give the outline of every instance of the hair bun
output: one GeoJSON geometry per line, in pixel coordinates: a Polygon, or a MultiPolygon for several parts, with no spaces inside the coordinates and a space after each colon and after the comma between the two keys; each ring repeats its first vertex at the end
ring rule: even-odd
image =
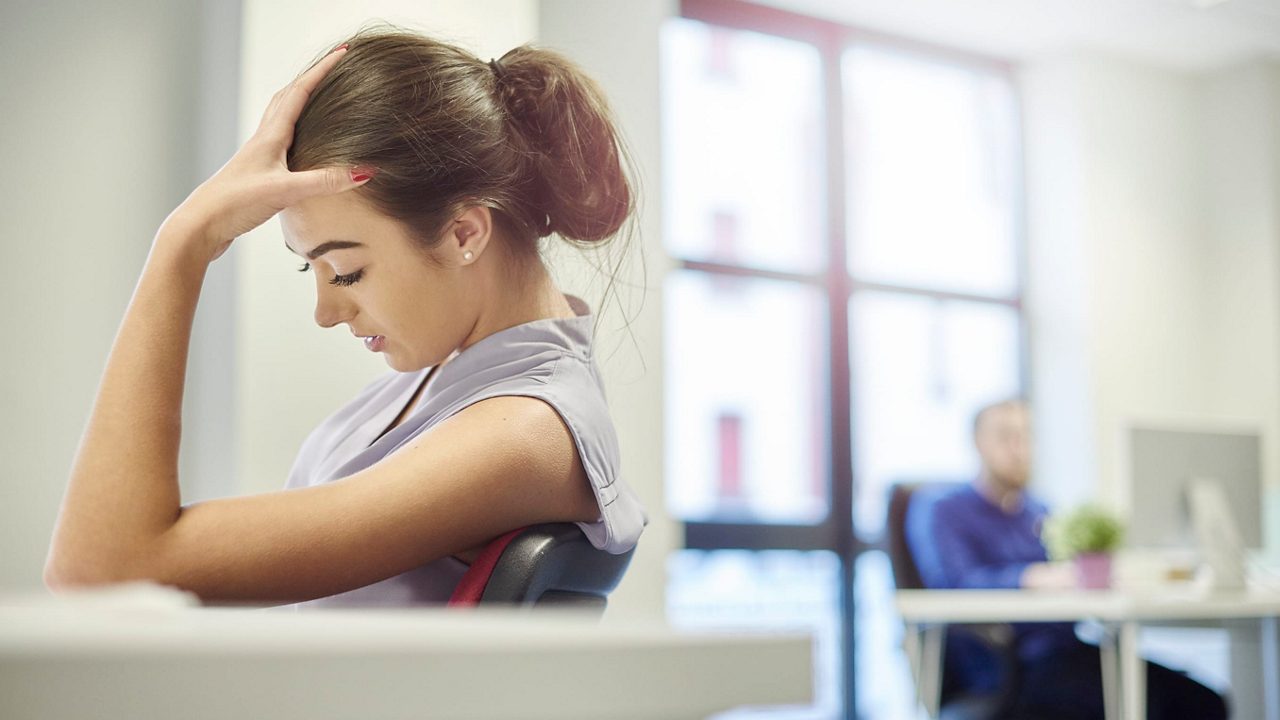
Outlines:
{"type": "Polygon", "coordinates": [[[556,52],[523,44],[490,63],[495,75],[495,87],[524,152],[527,172],[525,178],[536,213],[536,233],[541,237],[554,233],[568,239],[594,243],[616,234],[633,210],[632,184],[628,176],[627,155],[616,132],[611,112],[600,87],[571,61],[556,52]]]}

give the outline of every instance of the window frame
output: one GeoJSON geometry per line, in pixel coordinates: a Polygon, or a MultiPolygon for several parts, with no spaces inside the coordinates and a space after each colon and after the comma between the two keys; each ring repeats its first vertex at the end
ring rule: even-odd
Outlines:
{"type": "Polygon", "coordinates": [[[821,291],[827,303],[829,354],[827,421],[829,512],[818,524],[739,523],[683,520],[684,549],[832,550],[841,562],[841,613],[842,703],[845,717],[855,717],[857,705],[855,650],[855,569],[860,553],[885,549],[884,537],[858,537],[855,526],[856,453],[852,399],[856,380],[851,362],[850,307],[860,292],[873,291],[916,296],[942,301],[962,301],[1002,305],[1015,310],[1019,321],[1018,384],[1024,395],[1030,386],[1030,331],[1025,304],[1027,277],[1026,171],[1022,100],[1013,62],[739,0],[680,0],[679,17],[733,30],[744,30],[808,43],[818,50],[822,71],[822,108],[824,156],[827,265],[820,273],[799,273],[672,257],[671,272],[689,271],[738,277],[772,279],[809,285],[821,291]],[[848,266],[847,152],[844,131],[843,53],[852,46],[880,47],[967,69],[980,70],[1006,79],[1012,91],[1014,122],[1012,223],[1016,269],[1013,295],[993,296],[856,279],[848,266]]]}

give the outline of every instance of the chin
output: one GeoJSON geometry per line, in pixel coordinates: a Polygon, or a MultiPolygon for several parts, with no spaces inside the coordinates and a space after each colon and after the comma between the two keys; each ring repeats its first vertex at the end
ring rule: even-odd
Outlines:
{"type": "Polygon", "coordinates": [[[383,352],[384,360],[390,368],[399,372],[407,372],[406,368],[402,367],[396,356],[390,353],[383,352]]]}
{"type": "Polygon", "coordinates": [[[428,366],[420,363],[404,363],[399,356],[383,351],[384,359],[389,367],[398,372],[404,373],[409,372],[417,372],[428,366]]]}

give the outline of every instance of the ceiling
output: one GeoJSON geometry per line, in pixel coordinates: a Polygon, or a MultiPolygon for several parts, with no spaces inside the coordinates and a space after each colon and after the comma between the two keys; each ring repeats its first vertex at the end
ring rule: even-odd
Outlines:
{"type": "Polygon", "coordinates": [[[1082,48],[1108,51],[1163,66],[1194,71],[1212,69],[1262,56],[1280,59],[1280,0],[752,0],[757,3],[838,21],[846,24],[945,45],[1016,61],[1056,52],[1082,48]]]}

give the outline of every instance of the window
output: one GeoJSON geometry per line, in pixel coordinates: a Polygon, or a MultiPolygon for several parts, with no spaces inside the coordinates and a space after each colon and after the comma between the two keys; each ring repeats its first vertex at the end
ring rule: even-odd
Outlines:
{"type": "Polygon", "coordinates": [[[909,674],[900,650],[900,625],[892,606],[892,575],[881,547],[888,489],[903,480],[966,479],[975,471],[967,430],[973,412],[987,402],[1018,394],[1025,384],[1020,221],[1020,145],[1015,94],[1008,67],[996,61],[933,49],[782,11],[727,0],[683,0],[682,16],[664,26],[661,51],[664,243],[680,266],[664,279],[667,509],[685,522],[685,547],[669,559],[668,615],[673,623],[704,628],[808,628],[817,634],[815,706],[772,710],[743,708],[720,717],[914,718],[909,674]]]}
{"type": "Polygon", "coordinates": [[[669,507],[676,516],[690,520],[818,524],[826,517],[829,509],[824,408],[828,359],[822,349],[826,328],[825,299],[818,288],[800,283],[682,270],[669,275],[664,284],[664,327],[668,352],[666,379],[666,474],[669,507]]]}

